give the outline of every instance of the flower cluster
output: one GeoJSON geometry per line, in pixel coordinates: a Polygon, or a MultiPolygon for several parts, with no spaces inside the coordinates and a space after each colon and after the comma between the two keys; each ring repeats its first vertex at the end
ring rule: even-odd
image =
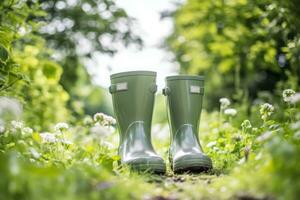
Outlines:
{"type": "Polygon", "coordinates": [[[17,121],[13,120],[12,122],[11,120],[11,124],[14,129],[22,129],[23,127],[23,122],[19,121],[17,121]]]}
{"type": "Polygon", "coordinates": [[[40,133],[40,137],[42,138],[42,142],[45,142],[54,143],[58,141],[54,134],[52,133],[46,132],[42,132],[44,133],[40,133]]]}
{"type": "Polygon", "coordinates": [[[114,124],[116,124],[116,120],[114,118],[103,113],[96,113],[93,118],[95,122],[100,124],[104,126],[116,125],[114,124]]]}
{"type": "Polygon", "coordinates": [[[0,133],[4,133],[5,131],[5,127],[1,125],[0,126],[0,133]]]}
{"type": "Polygon", "coordinates": [[[291,103],[295,104],[299,102],[300,102],[300,93],[295,93],[291,98],[291,103]]]}
{"type": "Polygon", "coordinates": [[[54,131],[61,132],[62,132],[68,129],[69,129],[69,125],[67,123],[61,122],[62,123],[57,123],[54,128],[56,130],[54,131]]]}
{"type": "Polygon", "coordinates": [[[25,135],[31,135],[33,133],[33,129],[30,128],[30,127],[26,127],[22,129],[22,133],[25,135]]]}
{"type": "Polygon", "coordinates": [[[237,114],[237,110],[232,108],[227,108],[229,109],[225,109],[224,114],[232,117],[236,115],[237,114]]]}
{"type": "Polygon", "coordinates": [[[39,134],[41,138],[43,143],[54,143],[61,142],[61,143],[69,145],[73,143],[72,142],[63,138],[62,139],[57,137],[57,134],[46,132],[41,133],[39,134]]]}
{"type": "Polygon", "coordinates": [[[285,89],[282,94],[283,98],[284,101],[287,102],[291,102],[291,101],[293,97],[296,93],[294,90],[290,89],[285,89]]]}
{"type": "Polygon", "coordinates": [[[226,109],[231,103],[229,99],[227,98],[220,98],[220,101],[219,99],[221,110],[222,110],[226,109]]]}
{"type": "Polygon", "coordinates": [[[274,112],[274,108],[273,105],[272,105],[268,103],[265,103],[260,106],[260,110],[261,118],[264,120],[268,119],[266,118],[272,115],[271,114],[274,112]]]}

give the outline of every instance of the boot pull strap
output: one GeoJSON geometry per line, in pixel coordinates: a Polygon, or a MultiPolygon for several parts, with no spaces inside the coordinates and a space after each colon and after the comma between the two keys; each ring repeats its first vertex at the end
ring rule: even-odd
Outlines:
{"type": "MultiPolygon", "coordinates": [[[[122,83],[113,84],[109,87],[109,91],[111,94],[115,93],[119,91],[124,91],[128,90],[128,86],[127,82],[120,82],[122,83]]],[[[157,89],[157,85],[156,84],[152,84],[149,88],[149,91],[152,93],[156,93],[157,89]]]]}
{"type": "Polygon", "coordinates": [[[128,86],[127,82],[120,82],[122,83],[113,84],[109,87],[109,91],[111,94],[115,93],[119,91],[124,91],[128,90],[128,86]]]}
{"type": "Polygon", "coordinates": [[[170,89],[167,87],[166,87],[162,89],[162,92],[164,96],[168,96],[170,93],[170,89]]]}
{"type": "Polygon", "coordinates": [[[203,87],[196,85],[191,85],[190,88],[190,93],[195,94],[202,94],[203,96],[204,92],[204,87],[203,87]]]}

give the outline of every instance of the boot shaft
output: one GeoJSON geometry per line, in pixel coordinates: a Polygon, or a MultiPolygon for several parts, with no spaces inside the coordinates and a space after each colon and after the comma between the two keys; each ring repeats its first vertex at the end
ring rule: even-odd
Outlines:
{"type": "Polygon", "coordinates": [[[164,90],[164,94],[167,96],[168,116],[171,127],[172,136],[184,125],[188,125],[193,127],[193,129],[197,132],[199,125],[200,116],[202,108],[202,104],[204,91],[204,78],[201,76],[195,76],[180,75],[176,76],[170,76],[166,78],[166,87],[164,90]]]}
{"type": "Polygon", "coordinates": [[[154,97],[156,90],[156,73],[149,71],[133,71],[129,72],[118,73],[111,75],[111,81],[110,92],[112,96],[114,111],[118,123],[118,127],[120,131],[121,139],[122,141],[122,136],[131,125],[135,122],[143,122],[146,133],[150,135],[152,117],[154,102],[154,97]]]}

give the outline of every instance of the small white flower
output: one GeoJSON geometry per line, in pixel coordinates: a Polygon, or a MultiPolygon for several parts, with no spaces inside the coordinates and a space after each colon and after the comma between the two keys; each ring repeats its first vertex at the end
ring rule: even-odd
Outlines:
{"type": "Polygon", "coordinates": [[[92,125],[93,124],[93,120],[90,116],[86,116],[83,120],[83,124],[86,125],[92,125]]]}
{"type": "Polygon", "coordinates": [[[295,94],[295,91],[291,89],[285,89],[282,94],[283,98],[284,101],[287,102],[291,102],[292,98],[295,94]]]}
{"type": "Polygon", "coordinates": [[[41,155],[40,154],[36,149],[31,147],[30,149],[29,149],[33,157],[37,159],[40,158],[41,155]]]}
{"type": "Polygon", "coordinates": [[[70,145],[74,143],[70,141],[65,139],[60,139],[62,140],[57,140],[64,144],[70,145]]]}
{"type": "Polygon", "coordinates": [[[229,109],[225,109],[224,114],[230,116],[235,116],[237,114],[237,110],[232,108],[227,108],[229,109]]]}
{"type": "Polygon", "coordinates": [[[216,145],[217,143],[217,141],[213,141],[209,142],[206,146],[208,147],[212,147],[216,145]]]}
{"type": "Polygon", "coordinates": [[[116,120],[112,117],[110,116],[106,116],[105,119],[108,123],[108,125],[115,125],[116,124],[116,120]]]}
{"type": "Polygon", "coordinates": [[[299,102],[300,102],[300,93],[298,93],[294,94],[291,98],[291,103],[295,104],[299,102]]]}
{"type": "Polygon", "coordinates": [[[29,135],[33,133],[33,131],[30,127],[26,127],[22,129],[22,133],[26,135],[29,135]]]}
{"type": "Polygon", "coordinates": [[[57,123],[54,128],[56,130],[54,131],[61,132],[68,129],[69,127],[70,126],[66,123],[62,122],[61,123],[57,123]]]}
{"type": "Polygon", "coordinates": [[[220,101],[221,109],[226,109],[231,103],[229,99],[227,98],[220,98],[219,103],[220,101]]]}
{"type": "Polygon", "coordinates": [[[0,133],[4,133],[5,131],[5,127],[1,125],[0,126],[0,133]]]}
{"type": "Polygon", "coordinates": [[[268,131],[264,133],[258,137],[257,138],[256,140],[259,142],[262,142],[270,138],[273,134],[273,132],[269,131],[268,131]]]}
{"type": "Polygon", "coordinates": [[[92,134],[102,137],[105,137],[109,135],[110,133],[109,129],[99,124],[97,124],[90,129],[90,130],[92,134]]]}
{"type": "Polygon", "coordinates": [[[12,122],[11,120],[11,124],[14,129],[22,129],[23,125],[23,122],[19,121],[17,121],[13,120],[12,122]]]}
{"type": "Polygon", "coordinates": [[[57,142],[58,140],[55,136],[54,134],[47,132],[42,132],[44,133],[40,133],[41,139],[42,137],[42,142],[46,142],[53,143],[57,142]]]}
{"type": "Polygon", "coordinates": [[[265,103],[260,106],[260,110],[261,118],[264,120],[266,120],[268,116],[272,116],[270,115],[274,112],[274,108],[273,105],[272,105],[268,103],[265,103]]]}
{"type": "Polygon", "coordinates": [[[298,130],[299,129],[300,131],[300,121],[298,121],[296,122],[291,124],[290,127],[290,128],[294,130],[298,130]]]}
{"type": "Polygon", "coordinates": [[[93,117],[93,118],[95,122],[99,122],[103,121],[106,115],[103,113],[96,113],[93,117]]]}

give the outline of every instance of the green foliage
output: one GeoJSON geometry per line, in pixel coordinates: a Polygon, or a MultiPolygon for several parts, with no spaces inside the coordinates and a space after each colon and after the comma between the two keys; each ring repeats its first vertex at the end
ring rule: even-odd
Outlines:
{"type": "Polygon", "coordinates": [[[25,112],[24,118],[28,123],[38,129],[43,128],[49,128],[51,124],[63,121],[68,117],[68,122],[72,120],[70,113],[74,114],[74,116],[83,115],[87,112],[91,114],[100,109],[109,110],[100,104],[105,100],[96,101],[91,98],[100,98],[103,94],[92,85],[89,75],[82,64],[82,58],[91,57],[91,52],[99,51],[105,53],[112,53],[116,51],[110,46],[104,47],[100,40],[101,36],[113,37],[113,41],[118,42],[123,41],[126,45],[133,41],[138,42],[141,40],[131,32],[131,20],[122,9],[116,7],[113,1],[90,0],[82,1],[74,1],[72,5],[66,5],[71,2],[59,1],[4,0],[0,6],[0,94],[3,95],[16,97],[24,104],[25,112]],[[92,47],[88,52],[80,52],[81,46],[83,40],[87,40],[92,47]],[[102,16],[102,12],[95,12],[101,5],[108,16],[102,16]],[[120,31],[117,24],[122,24],[129,29],[124,32],[120,31]],[[65,109],[69,106],[70,110],[65,109]],[[63,26],[63,30],[59,29],[63,26]]]}
{"type": "MultiPolygon", "coordinates": [[[[113,0],[81,0],[67,1],[45,0],[39,0],[40,6],[48,15],[36,19],[43,22],[43,26],[38,30],[38,34],[42,36],[46,41],[48,46],[55,50],[56,58],[63,68],[63,73],[60,82],[64,88],[70,95],[70,100],[68,103],[70,110],[76,115],[91,114],[84,111],[94,109],[87,104],[79,105],[79,103],[88,99],[91,94],[87,92],[82,92],[82,90],[94,90],[91,81],[91,75],[87,72],[84,61],[96,57],[98,53],[109,54],[111,55],[117,52],[117,46],[121,44],[126,46],[133,43],[139,45],[142,43],[140,37],[134,34],[133,29],[134,21],[126,13],[123,9],[118,7],[113,0]]],[[[98,107],[104,106],[98,101],[98,107]]]]}
{"type": "Polygon", "coordinates": [[[15,88],[14,93],[19,95],[26,102],[24,106],[25,111],[24,118],[30,126],[38,125],[39,126],[34,128],[49,128],[53,123],[57,123],[61,121],[65,121],[65,119],[70,117],[70,113],[66,108],[66,104],[69,98],[69,96],[59,83],[63,68],[53,61],[52,61],[45,55],[46,51],[44,46],[41,42],[39,45],[31,46],[33,45],[25,45],[23,49],[15,53],[15,59],[21,67],[21,72],[27,75],[30,80],[30,84],[18,84],[15,88]]]}
{"type": "Polygon", "coordinates": [[[13,1],[11,0],[3,0],[0,5],[0,93],[1,95],[15,83],[19,80],[27,80],[26,76],[20,72],[19,65],[14,61],[13,52],[14,51],[13,42],[20,38],[23,32],[34,29],[38,24],[30,19],[30,16],[42,16],[44,13],[37,9],[37,4],[32,2],[31,4],[24,1],[18,0],[13,1]]]}
{"type": "Polygon", "coordinates": [[[56,122],[62,121],[69,116],[69,111],[66,110],[66,103],[69,96],[63,89],[59,83],[62,72],[62,67],[60,66],[50,58],[50,50],[45,47],[43,39],[33,33],[39,28],[39,23],[32,18],[43,17],[46,14],[40,8],[38,2],[26,1],[17,1],[5,0],[0,7],[0,52],[1,57],[0,66],[1,83],[0,88],[0,95],[11,96],[18,98],[24,104],[25,112],[24,118],[31,126],[35,125],[38,128],[45,128],[56,122]]]}
{"type": "Polygon", "coordinates": [[[299,82],[299,51],[299,19],[296,24],[297,14],[290,12],[291,6],[298,7],[298,4],[287,1],[252,1],[242,0],[226,1],[220,0],[212,2],[208,0],[202,1],[190,0],[173,13],[175,26],[174,32],[168,39],[167,43],[170,50],[174,52],[181,67],[181,72],[193,74],[205,74],[207,78],[207,97],[212,100],[208,102],[210,107],[216,105],[217,99],[221,96],[226,96],[229,94],[235,94],[234,99],[239,100],[250,97],[252,99],[257,97],[258,90],[267,90],[271,91],[275,89],[276,82],[288,80],[288,83],[284,86],[296,89],[299,82]],[[288,8],[285,4],[291,5],[288,8]]]}
{"type": "MultiPolygon", "coordinates": [[[[110,124],[114,124],[115,119],[98,112],[93,119],[88,116],[83,120],[78,120],[76,124],[71,127],[64,123],[57,124],[50,133],[40,132],[25,127],[19,122],[12,122],[10,126],[1,129],[0,140],[0,173],[1,177],[0,184],[1,198],[10,199],[18,198],[27,199],[39,199],[46,195],[50,199],[112,199],[170,198],[174,197],[196,199],[242,199],[246,198],[261,199],[296,199],[299,195],[299,181],[300,125],[300,102],[296,92],[285,104],[288,105],[284,109],[280,109],[279,104],[259,104],[253,110],[251,122],[241,111],[242,107],[235,106],[236,112],[227,112],[234,107],[222,100],[222,107],[219,112],[210,113],[204,112],[202,118],[200,129],[200,136],[204,150],[213,160],[214,169],[207,175],[202,174],[198,175],[185,174],[175,176],[169,168],[166,176],[157,176],[146,174],[137,175],[129,171],[127,167],[118,165],[119,158],[116,154],[117,150],[118,135],[111,132],[110,124]],[[283,119],[277,113],[293,113],[293,118],[287,117],[283,119]],[[236,123],[243,117],[243,123],[236,123]],[[257,122],[253,122],[254,117],[257,122]]],[[[168,129],[160,128],[153,138],[155,145],[166,160],[168,156],[166,152],[169,146],[169,138],[161,136],[168,134],[168,129]]],[[[287,92],[283,92],[285,98],[287,92]]],[[[161,128],[166,124],[160,124],[161,128]]]]}
{"type": "MultiPolygon", "coordinates": [[[[219,111],[203,112],[200,129],[201,143],[205,152],[212,158],[214,169],[207,174],[194,175],[190,174],[175,175],[168,166],[167,175],[161,176],[133,173],[125,166],[120,166],[117,154],[118,136],[111,125],[115,123],[114,119],[101,113],[94,116],[94,120],[88,115],[82,120],[79,116],[99,110],[112,111],[100,104],[107,101],[107,92],[92,85],[89,75],[81,63],[82,58],[89,58],[92,52],[113,53],[117,50],[112,46],[105,46],[99,38],[108,36],[115,42],[123,41],[125,45],[129,42],[139,42],[138,38],[131,31],[131,20],[122,9],[116,7],[113,1],[95,0],[74,1],[74,5],[70,6],[64,1],[3,0],[0,4],[0,95],[16,97],[24,106],[24,122],[13,121],[3,124],[4,119],[0,119],[0,199],[188,199],[297,199],[300,195],[299,167],[300,141],[300,94],[286,88],[299,89],[299,41],[300,14],[297,0],[281,1],[249,1],[245,0],[223,1],[203,1],[189,0],[174,13],[175,25],[175,33],[168,40],[170,48],[174,52],[183,72],[199,74],[205,72],[207,77],[206,102],[219,106],[218,101],[221,103],[219,111]],[[77,51],[82,39],[92,43],[91,50],[84,52],[77,51]],[[234,92],[233,103],[227,98],[219,99],[220,95],[230,97],[234,92]],[[126,24],[126,29],[118,30],[120,21],[126,24]],[[53,24],[54,30],[49,32],[42,31],[53,24]],[[64,123],[53,124],[62,121],[72,121],[72,126],[64,123]],[[249,96],[257,99],[252,104],[249,96]],[[103,13],[98,14],[97,9],[102,9],[103,13]],[[272,94],[263,90],[272,90],[272,94]]],[[[153,138],[156,149],[164,158],[168,165],[169,131],[164,112],[164,99],[159,95],[157,103],[153,128],[153,138]]]]}

